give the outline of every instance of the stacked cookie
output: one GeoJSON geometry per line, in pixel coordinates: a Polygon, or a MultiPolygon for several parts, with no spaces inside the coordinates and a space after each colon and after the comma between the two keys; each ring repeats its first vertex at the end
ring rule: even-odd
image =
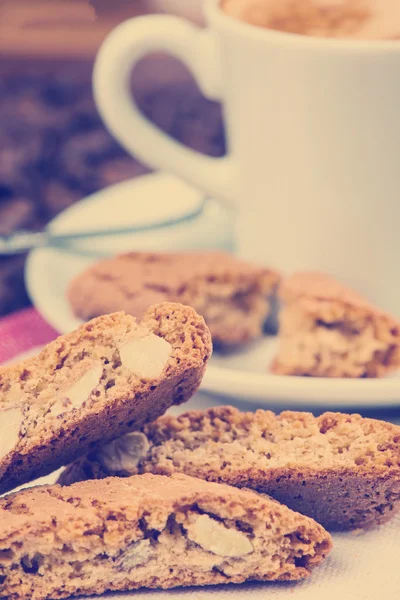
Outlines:
{"type": "Polygon", "coordinates": [[[50,600],[111,591],[242,582],[304,579],[326,558],[333,544],[326,529],[348,529],[380,523],[394,513],[400,499],[400,427],[353,415],[327,414],[317,418],[305,413],[242,413],[230,407],[187,413],[177,418],[162,415],[171,405],[185,402],[198,388],[212,350],[210,333],[203,318],[190,307],[164,301],[145,311],[140,322],[124,312],[100,316],[49,345],[36,357],[18,365],[0,368],[0,399],[2,414],[0,442],[0,489],[3,493],[67,464],[58,485],[41,486],[4,496],[0,501],[0,597],[12,600],[50,600]]]}
{"type": "Polygon", "coordinates": [[[0,368],[0,403],[2,414],[0,437],[0,493],[6,492],[21,484],[47,474],[88,451],[100,441],[106,442],[121,434],[140,427],[164,413],[173,404],[179,404],[191,397],[199,385],[211,352],[211,337],[203,319],[191,308],[169,303],[163,303],[148,309],[140,322],[125,313],[105,315],[91,321],[70,334],[59,338],[46,347],[38,356],[14,366],[0,368]]]}
{"type": "Polygon", "coordinates": [[[113,475],[124,477],[145,473],[168,475],[180,473],[214,482],[222,482],[240,488],[247,488],[270,496],[294,510],[311,517],[330,530],[351,530],[381,523],[391,516],[396,509],[400,499],[400,427],[386,422],[365,418],[355,414],[326,413],[316,417],[309,413],[284,411],[279,415],[262,410],[247,414],[229,406],[200,411],[192,411],[177,417],[165,416],[137,431],[121,437],[71,464],[60,476],[59,482],[64,485],[88,479],[100,479],[113,475]]]}
{"type": "Polygon", "coordinates": [[[249,580],[298,580],[307,577],[315,566],[319,565],[332,547],[329,534],[317,523],[268,498],[247,490],[237,490],[229,486],[207,482],[181,475],[175,475],[169,478],[155,475],[144,475],[127,479],[109,478],[103,481],[78,483],[68,488],[56,486],[37,488],[4,498],[0,503],[0,514],[2,545],[8,548],[2,552],[2,595],[12,600],[63,598],[73,595],[100,594],[109,590],[132,590],[142,587],[155,588],[226,583],[239,583],[249,580]]]}

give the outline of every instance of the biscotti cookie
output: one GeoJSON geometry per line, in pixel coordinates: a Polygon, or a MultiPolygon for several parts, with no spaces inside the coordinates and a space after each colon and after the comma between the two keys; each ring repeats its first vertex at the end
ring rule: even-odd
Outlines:
{"type": "Polygon", "coordinates": [[[269,411],[259,410],[255,413],[243,413],[232,407],[218,407],[204,411],[192,411],[177,417],[166,416],[145,427],[143,431],[125,436],[105,446],[99,451],[77,461],[61,474],[60,482],[66,484],[84,479],[101,478],[114,474],[122,476],[146,472],[165,474],[180,472],[207,480],[227,483],[239,487],[247,487],[268,494],[293,509],[313,518],[329,529],[340,530],[364,527],[381,522],[393,514],[400,504],[400,426],[355,415],[328,413],[316,418],[309,413],[287,411],[277,415],[269,411]]]}
{"type": "Polygon", "coordinates": [[[248,491],[179,475],[169,477],[142,475],[127,479],[109,478],[101,481],[81,482],[67,488],[56,486],[40,487],[10,495],[0,501],[0,597],[10,600],[40,600],[143,588],[171,588],[180,586],[239,583],[249,580],[300,580],[309,576],[312,569],[323,561],[332,546],[329,534],[317,523],[264,496],[248,491]]]}
{"type": "Polygon", "coordinates": [[[149,309],[139,324],[134,317],[121,313],[117,313],[97,318],[51,343],[37,356],[15,366],[0,368],[0,494],[23,483],[44,475],[73,460],[95,446],[100,441],[110,440],[128,431],[139,428],[164,413],[171,404],[179,404],[190,398],[199,386],[211,349],[210,333],[203,320],[192,308],[173,303],[162,303],[149,309]]]}
{"type": "Polygon", "coordinates": [[[339,283],[331,277],[318,273],[299,273],[285,280],[280,289],[280,295],[283,302],[283,307],[280,314],[279,343],[278,352],[272,369],[276,374],[324,377],[377,377],[382,376],[400,367],[400,323],[390,316],[380,311],[355,292],[339,283]]]}
{"type": "Polygon", "coordinates": [[[150,304],[166,300],[190,305],[203,315],[211,332],[214,344],[222,346],[240,345],[261,335],[265,321],[269,313],[269,299],[274,294],[280,277],[273,271],[246,263],[227,253],[220,252],[162,253],[139,253],[135,252],[100,261],[72,281],[68,291],[68,298],[75,314],[85,320],[105,313],[122,310],[139,318],[150,304]]]}

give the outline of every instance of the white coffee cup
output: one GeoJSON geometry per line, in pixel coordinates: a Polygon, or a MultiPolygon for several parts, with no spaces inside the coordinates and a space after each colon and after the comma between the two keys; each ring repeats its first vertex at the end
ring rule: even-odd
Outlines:
{"type": "Polygon", "coordinates": [[[330,273],[364,293],[383,308],[400,316],[400,41],[363,41],[309,37],[258,28],[230,17],[221,10],[218,0],[206,0],[207,30],[199,29],[184,20],[171,16],[152,16],[134,19],[123,23],[112,32],[99,51],[94,72],[94,88],[97,105],[109,129],[126,148],[151,166],[173,172],[209,193],[236,202],[240,210],[237,231],[240,254],[288,272],[296,270],[320,270],[330,273]],[[210,158],[188,149],[160,131],[141,114],[131,98],[129,80],[132,67],[148,52],[164,50],[182,60],[194,74],[205,96],[223,102],[229,150],[225,158],[210,158]]]}

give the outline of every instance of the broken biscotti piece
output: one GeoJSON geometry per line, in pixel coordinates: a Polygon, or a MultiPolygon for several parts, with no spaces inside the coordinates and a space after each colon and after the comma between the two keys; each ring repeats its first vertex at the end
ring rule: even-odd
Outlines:
{"type": "Polygon", "coordinates": [[[259,410],[255,413],[243,413],[232,407],[218,407],[204,411],[192,411],[178,417],[166,416],[145,427],[142,432],[129,434],[105,446],[99,451],[77,461],[61,474],[60,482],[66,484],[84,479],[149,472],[167,475],[178,472],[208,480],[249,488],[268,494],[293,509],[311,517],[329,529],[336,530],[359,528],[382,522],[395,513],[400,504],[400,427],[386,422],[338,413],[328,413],[316,418],[311,413],[287,412],[277,415],[269,411],[259,410]]]}
{"type": "Polygon", "coordinates": [[[68,292],[68,298],[76,315],[85,320],[105,313],[122,310],[139,318],[150,304],[166,300],[193,306],[205,319],[209,327],[215,344],[222,346],[233,346],[242,344],[262,335],[264,323],[269,313],[269,299],[274,294],[280,277],[273,271],[246,263],[227,253],[220,252],[162,253],[141,253],[135,252],[100,261],[73,280],[68,292]]]}
{"type": "Polygon", "coordinates": [[[390,316],[380,311],[355,292],[339,283],[331,277],[318,273],[298,273],[284,281],[280,290],[283,307],[280,314],[279,342],[278,351],[272,370],[275,374],[323,377],[380,377],[400,367],[400,323],[390,316]]]}
{"type": "Polygon", "coordinates": [[[0,501],[0,597],[10,600],[40,600],[143,588],[171,588],[180,586],[239,583],[249,580],[300,580],[309,576],[313,568],[322,562],[332,547],[330,535],[317,523],[264,496],[252,492],[178,475],[168,477],[144,475],[127,479],[109,478],[101,481],[81,482],[65,489],[57,485],[35,488],[7,496],[0,501]]]}
{"type": "Polygon", "coordinates": [[[209,331],[203,320],[192,308],[170,303],[162,303],[149,309],[139,324],[134,317],[119,313],[103,316],[83,325],[79,329],[52,342],[36,357],[15,366],[0,368],[0,494],[21,484],[46,474],[80,456],[98,443],[138,428],[162,414],[173,404],[179,404],[189,399],[199,386],[211,351],[211,341],[209,331]]]}

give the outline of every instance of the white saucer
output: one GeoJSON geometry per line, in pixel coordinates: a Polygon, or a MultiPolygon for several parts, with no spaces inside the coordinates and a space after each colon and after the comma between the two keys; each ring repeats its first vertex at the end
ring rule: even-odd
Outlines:
{"type": "Polygon", "coordinates": [[[255,343],[244,351],[231,355],[214,355],[204,378],[202,389],[227,398],[231,397],[254,404],[261,404],[267,402],[275,408],[281,405],[286,408],[293,407],[301,407],[323,409],[340,409],[344,411],[364,408],[379,409],[391,407],[400,407],[400,372],[390,378],[376,379],[335,379],[280,376],[269,374],[268,369],[276,352],[277,338],[270,336],[255,343]]]}
{"type": "MultiPolygon", "coordinates": [[[[268,373],[268,367],[275,351],[276,339],[267,337],[238,354],[225,356],[214,354],[203,382],[202,389],[229,399],[233,398],[254,403],[297,407],[304,406],[322,409],[335,409],[400,407],[400,374],[390,378],[373,380],[323,379],[275,376],[268,373]]],[[[231,247],[233,224],[231,215],[226,213],[218,205],[210,206],[209,211],[193,222],[155,232],[105,238],[100,242],[86,241],[79,244],[80,253],[53,249],[33,250],[28,259],[26,269],[26,283],[32,302],[46,320],[61,333],[69,332],[81,323],[72,313],[64,294],[71,279],[103,254],[112,254],[133,249],[159,250],[168,249],[231,247]],[[90,251],[91,255],[81,254],[90,251]]],[[[64,232],[108,226],[121,226],[121,215],[124,215],[123,224],[143,224],[153,221],[156,213],[158,221],[182,216],[196,209],[202,201],[202,194],[174,177],[163,174],[154,174],[122,183],[97,193],[70,208],[56,218],[50,225],[51,231],[64,232]]]]}

